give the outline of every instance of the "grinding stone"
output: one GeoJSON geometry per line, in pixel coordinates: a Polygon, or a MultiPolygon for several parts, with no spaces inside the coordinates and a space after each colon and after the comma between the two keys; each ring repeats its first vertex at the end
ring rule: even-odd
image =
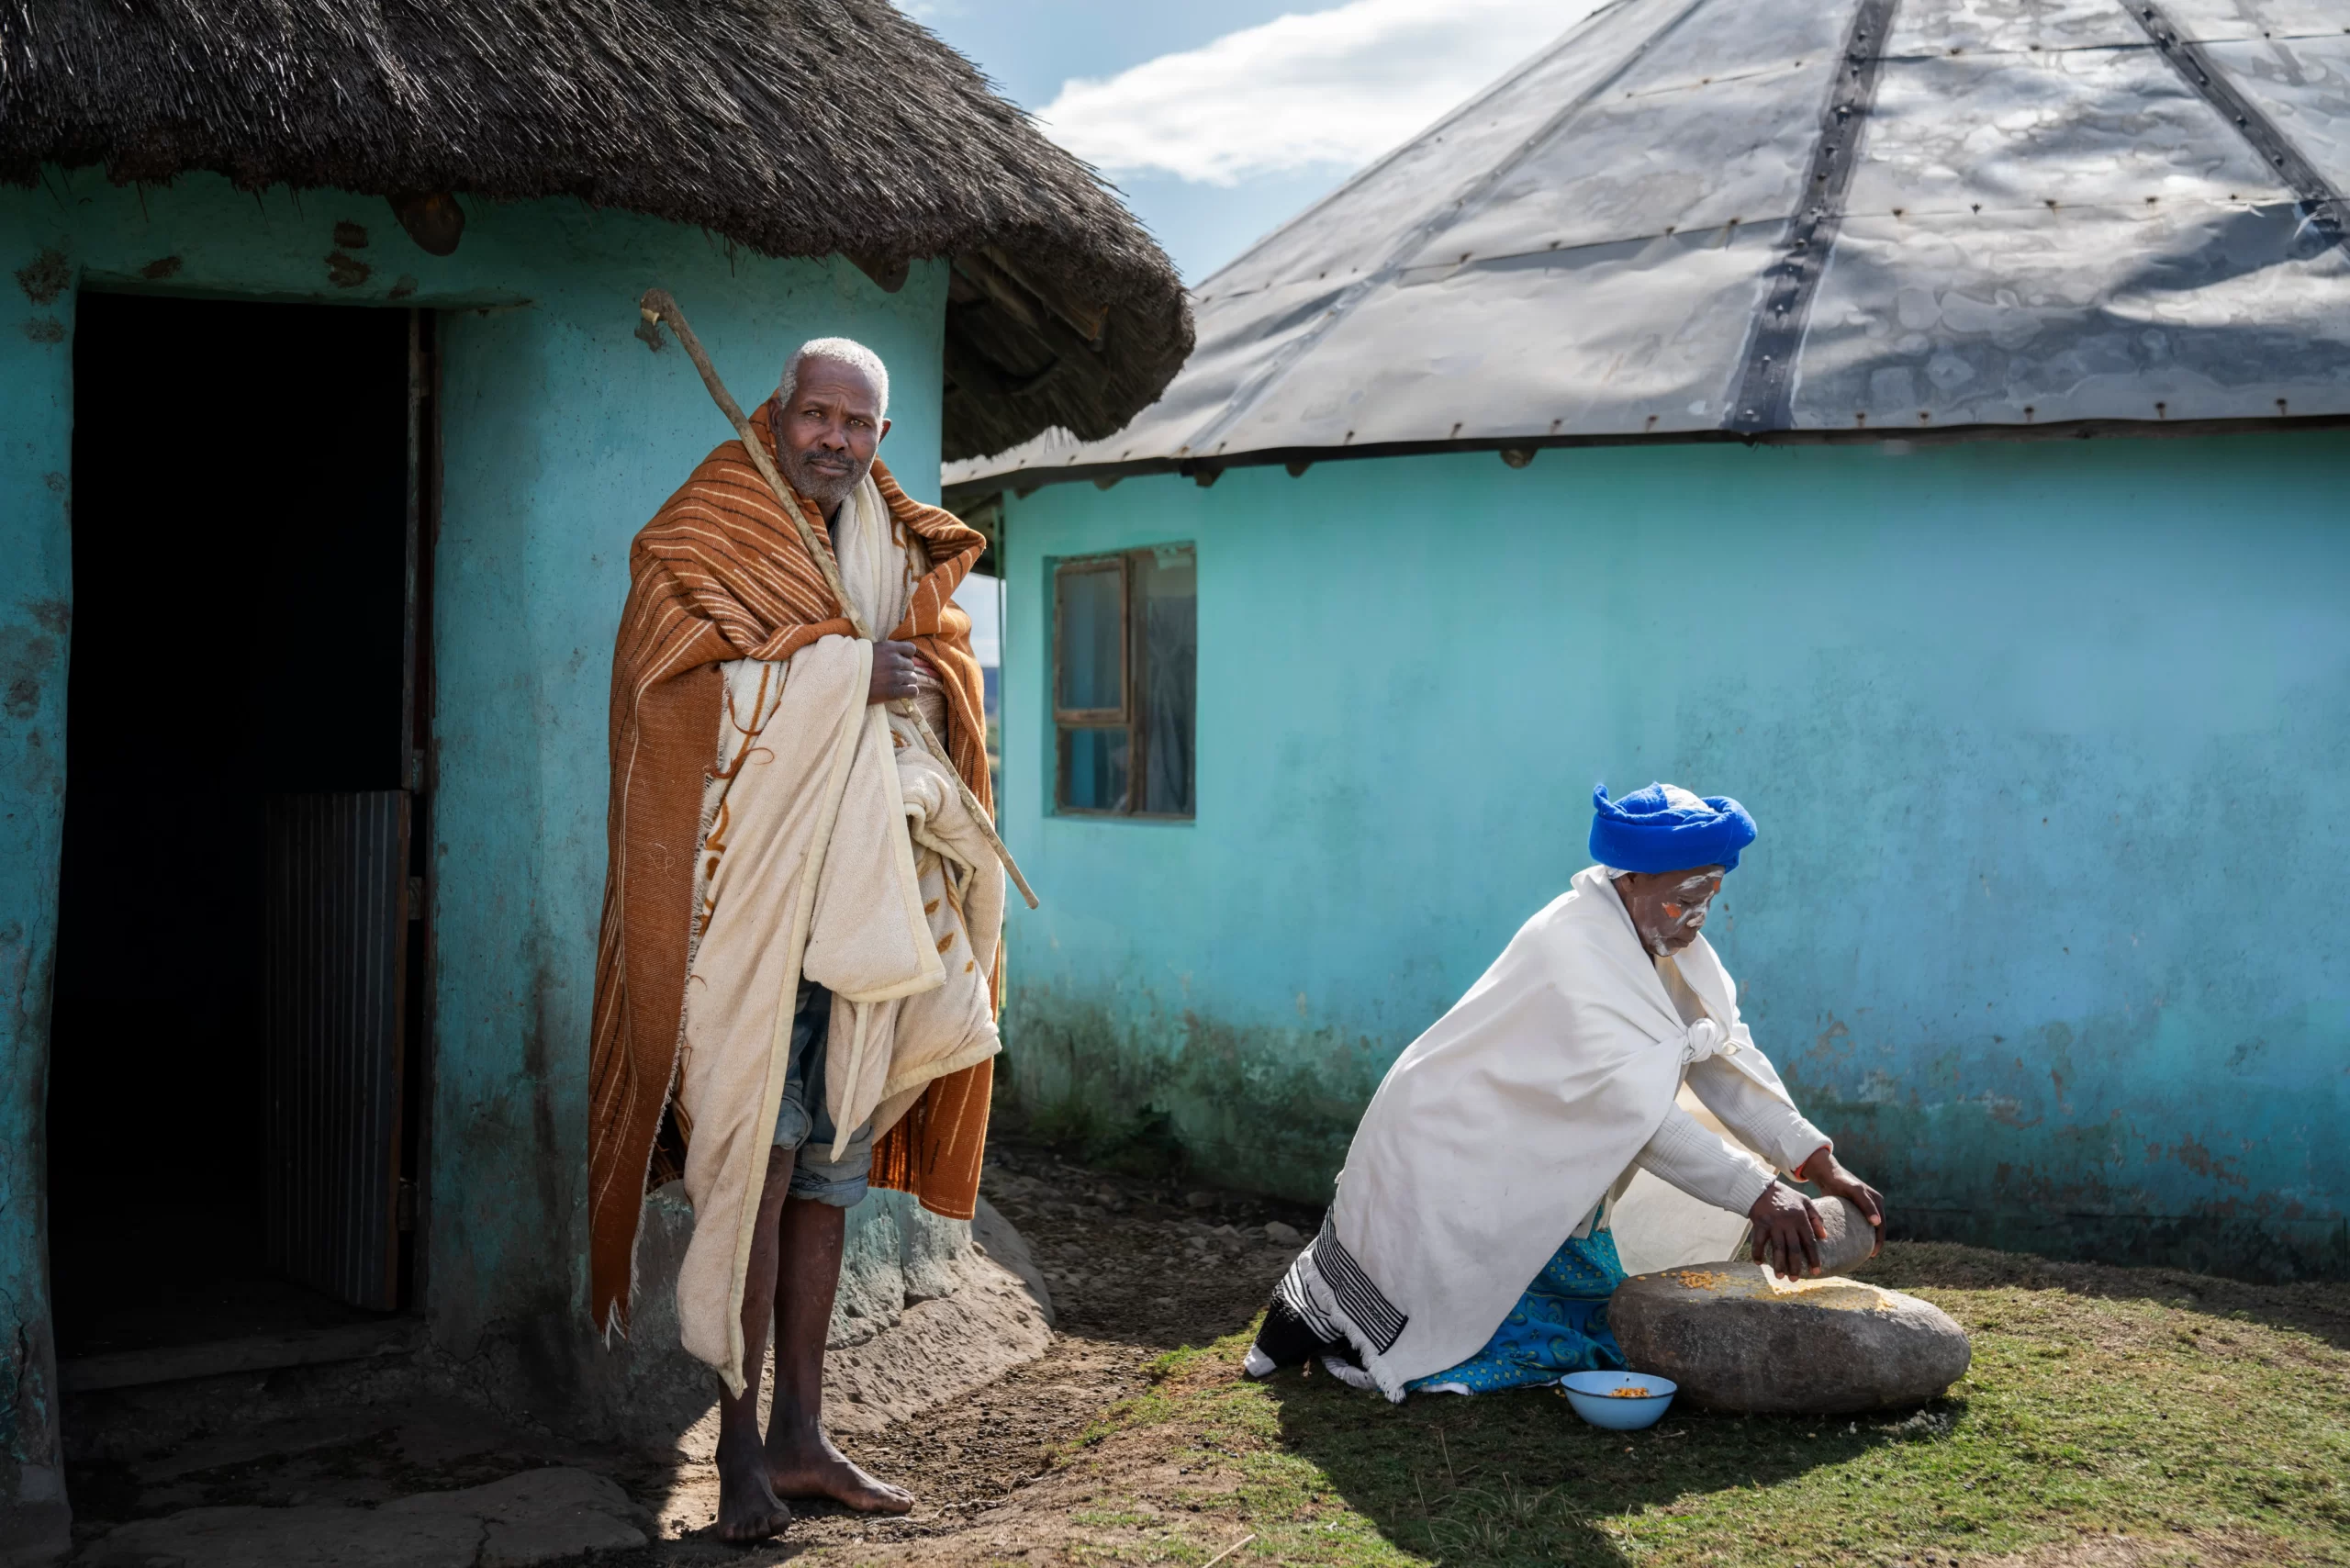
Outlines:
{"type": "MultiPolygon", "coordinates": [[[[1875,1229],[1857,1207],[1841,1197],[1814,1200],[1828,1236],[1818,1240],[1821,1260],[1820,1277],[1839,1275],[1869,1259],[1876,1246],[1875,1229]]],[[[1751,1261],[1753,1227],[1750,1223],[1732,1249],[1727,1261],[1751,1261]]]]}
{"type": "Polygon", "coordinates": [[[1819,1275],[1838,1277],[1868,1259],[1876,1246],[1876,1231],[1858,1207],[1843,1198],[1830,1198],[1814,1201],[1829,1236],[1818,1242],[1821,1258],[1819,1275]]]}
{"type": "Polygon", "coordinates": [[[1703,1406],[1756,1414],[1839,1414],[1922,1403],[1955,1382],[1970,1364],[1971,1352],[1964,1331],[1940,1309],[1918,1298],[1843,1278],[1785,1280],[1749,1261],[1679,1268],[1632,1277],[1616,1289],[1608,1306],[1608,1321],[1632,1369],[1673,1378],[1685,1398],[1703,1406]]]}

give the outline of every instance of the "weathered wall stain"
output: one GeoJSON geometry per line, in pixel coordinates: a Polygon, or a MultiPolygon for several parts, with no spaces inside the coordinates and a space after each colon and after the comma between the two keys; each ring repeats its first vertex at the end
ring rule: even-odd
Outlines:
{"type": "Polygon", "coordinates": [[[72,282],[72,272],[65,254],[52,247],[44,247],[35,260],[15,273],[17,282],[28,299],[36,305],[47,305],[62,294],[72,282]]]}
{"type": "Polygon", "coordinates": [[[39,711],[45,683],[58,669],[62,647],[59,637],[46,631],[35,631],[20,626],[0,625],[0,712],[12,719],[31,720],[39,711]]]}
{"type": "Polygon", "coordinates": [[[2261,807],[2350,790],[2350,539],[2322,524],[2350,470],[2350,432],[2309,432],[1917,449],[1622,447],[1561,452],[1516,472],[1478,454],[1227,471],[1212,492],[1170,476],[1008,497],[1004,823],[1046,906],[1013,913],[1008,1079],[1021,1103],[1078,1086],[1116,1106],[1155,1100],[1223,1180],[1315,1197],[1335,1165],[1292,1150],[1335,1148],[1392,1057],[1468,987],[1514,930],[1583,864],[1589,785],[1671,778],[1740,796],[1762,828],[1708,930],[1741,984],[1741,1007],[1811,1113],[1890,1194],[1898,1224],[1972,1239],[2274,1273],[2347,1273],[2350,980],[2328,935],[2350,923],[2350,892],[2320,877],[2285,922],[2257,891],[2268,868],[2333,864],[2344,847],[2333,813],[2261,807]],[[1049,573],[1055,558],[1185,540],[1199,553],[1198,818],[1186,825],[1053,816],[1049,573]],[[1325,1111],[1246,1092],[1259,1073],[1352,1103],[1325,1111]],[[1240,1078],[1195,1053],[1207,1037],[1228,1039],[1240,1078]]]}
{"type": "MultiPolygon", "coordinates": [[[[52,1334],[47,1316],[45,1293],[29,1293],[8,1282],[0,1283],[0,1309],[10,1336],[4,1374],[8,1383],[0,1405],[0,1464],[55,1464],[56,1420],[52,1334]]],[[[45,1246],[44,1204],[27,1178],[44,1169],[47,1140],[37,1114],[46,1096],[46,1072],[0,1085],[0,1099],[11,1128],[25,1128],[17,1162],[0,1173],[0,1213],[11,1225],[24,1226],[45,1246]]],[[[37,952],[22,922],[0,920],[0,980],[9,1009],[7,1044],[46,1032],[52,994],[53,952],[37,952]]],[[[0,1060],[22,1066],[22,1056],[13,1049],[0,1060]]]]}
{"type": "Polygon", "coordinates": [[[20,330],[28,341],[36,344],[48,345],[62,343],[67,335],[64,324],[55,317],[41,317],[26,319],[20,326],[20,330]]]}
{"type": "Polygon", "coordinates": [[[337,250],[325,258],[329,281],[336,287],[344,289],[354,288],[367,282],[373,273],[371,265],[337,250]]]}
{"type": "Polygon", "coordinates": [[[6,1152],[0,1163],[0,1321],[6,1356],[0,1358],[0,1543],[25,1548],[61,1539],[67,1525],[53,1335],[49,1315],[46,1204],[39,1185],[48,1162],[41,1113],[47,1097],[46,1055],[36,1047],[46,1039],[52,991],[53,946],[36,943],[22,920],[0,917],[0,1127],[6,1128],[6,1152]]]}
{"type": "Polygon", "coordinates": [[[2216,1156],[2198,1138],[2191,1134],[2182,1138],[2166,1151],[2169,1157],[2198,1175],[2241,1187],[2249,1184],[2237,1161],[2216,1156]]]}
{"type": "Polygon", "coordinates": [[[1110,1145],[1163,1117],[1203,1178],[1219,1182],[1233,1170],[1244,1170],[1251,1185],[1304,1202],[1326,1203],[1360,1109],[1384,1069],[1386,1053],[1377,1041],[1342,1038],[1313,1028],[1239,1030],[1147,994],[1080,998],[1040,988],[1018,991],[1002,1025],[1012,1041],[1002,1065],[1014,1103],[1074,1132],[1110,1145]]]}

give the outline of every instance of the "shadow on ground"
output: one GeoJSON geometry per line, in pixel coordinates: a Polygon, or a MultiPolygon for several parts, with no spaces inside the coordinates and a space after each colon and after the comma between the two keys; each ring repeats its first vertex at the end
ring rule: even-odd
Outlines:
{"type": "Polygon", "coordinates": [[[1650,1507],[1668,1510],[1691,1498],[1781,1484],[1822,1466],[1843,1464],[1888,1443],[1933,1439],[1964,1413],[1964,1401],[1938,1400],[1921,1410],[1833,1419],[1743,1417],[1677,1409],[1645,1432],[1607,1432],[1582,1424],[1561,1396],[1549,1390],[1520,1390],[1475,1397],[1420,1396],[1383,1409],[1326,1376],[1284,1372],[1272,1379],[1283,1448],[1320,1467],[1346,1505],[1371,1518],[1397,1547],[1450,1561],[1618,1563],[1625,1551],[1609,1522],[1650,1507]]]}
{"type": "Polygon", "coordinates": [[[2087,1299],[2143,1302],[2310,1335],[2339,1350],[2350,1350],[2350,1288],[2336,1281],[2261,1285],[2175,1270],[2064,1261],[1959,1245],[1896,1243],[1886,1247],[1885,1255],[1852,1271],[1854,1277],[1891,1289],[1916,1292],[1936,1289],[2058,1291],[2087,1299]]]}
{"type": "Polygon", "coordinates": [[[1655,1429],[1626,1435],[1588,1428],[1549,1389],[1465,1398],[1423,1395],[1392,1406],[1318,1373],[1283,1372],[1262,1387],[1275,1408],[1278,1447],[1326,1477],[1327,1499],[1364,1518],[1401,1551],[1455,1564],[1762,1562],[1811,1555],[1865,1562],[2335,1562],[2326,1539],[2349,1518],[2334,1482],[2342,1350],[2350,1335],[2350,1302],[2336,1285],[2253,1285],[2179,1271],[2063,1262],[1942,1244],[1896,1244],[1856,1273],[1876,1283],[1937,1298],[1975,1336],[1975,1366],[1942,1397],[1913,1409],[1835,1417],[1745,1417],[1676,1408],[1655,1429]],[[2273,1403],[2288,1388],[2299,1392],[2298,1410],[2273,1403]]]}
{"type": "Polygon", "coordinates": [[[921,1506],[905,1520],[866,1520],[815,1505],[783,1540],[744,1552],[712,1539],[710,1467],[684,1457],[578,1445],[487,1420],[463,1406],[393,1409],[364,1402],[259,1427],[244,1421],[78,1466],[74,1492],[91,1528],[203,1504],[276,1509],[362,1506],[570,1467],[616,1484],[645,1516],[647,1543],[598,1558],[600,1568],[760,1567],[806,1556],[811,1568],[1159,1561],[1314,1568],[1404,1564],[1852,1563],[2138,1568],[2174,1557],[2045,1554],[2096,1525],[2215,1562],[2350,1562],[2313,1543],[2350,1529],[2350,1507],[2334,1490],[2350,1307],[2337,1287],[2253,1286],[2185,1273],[2065,1263],[1944,1245],[1893,1245],[1863,1277],[1943,1300],[1976,1337],[1976,1369],[1942,1401],[1854,1419],[1749,1419],[1679,1410],[1644,1434],[1606,1434],[1586,1427],[1549,1390],[1390,1404],[1314,1372],[1254,1383],[1238,1370],[1247,1330],[1314,1218],[1291,1206],[1087,1168],[1041,1147],[1005,1142],[991,1151],[988,1194],[1024,1231],[1061,1309],[1061,1332],[1043,1357],[923,1416],[847,1443],[858,1461],[915,1490],[921,1506]]]}

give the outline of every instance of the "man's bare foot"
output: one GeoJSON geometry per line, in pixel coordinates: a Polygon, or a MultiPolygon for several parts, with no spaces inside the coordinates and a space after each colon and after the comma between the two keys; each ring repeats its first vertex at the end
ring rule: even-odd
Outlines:
{"type": "Polygon", "coordinates": [[[790,1509],[778,1499],[768,1477],[764,1451],[746,1443],[737,1446],[722,1442],[717,1460],[721,1488],[717,1535],[727,1542],[748,1544],[781,1534],[793,1518],[790,1509]]]}
{"type": "Polygon", "coordinates": [[[768,1478],[778,1497],[828,1497],[859,1513],[900,1515],[910,1512],[915,1501],[910,1492],[874,1478],[843,1455],[821,1429],[810,1439],[779,1443],[771,1436],[767,1447],[768,1478]]]}

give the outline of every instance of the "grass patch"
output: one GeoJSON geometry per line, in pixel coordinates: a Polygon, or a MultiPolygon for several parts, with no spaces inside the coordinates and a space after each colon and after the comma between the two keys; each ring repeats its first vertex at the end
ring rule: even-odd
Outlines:
{"type": "Polygon", "coordinates": [[[2350,1562],[2350,1312],[2310,1287],[2257,1288],[2159,1271],[2070,1267],[1945,1246],[1893,1248],[1872,1273],[1939,1304],[1969,1329],[1975,1360],[1965,1380],[1924,1409],[1835,1419],[1736,1417],[1676,1409],[1649,1432],[1610,1435],[1583,1425],[1552,1392],[1411,1400],[1401,1407],[1294,1371],[1259,1384],[1237,1373],[1248,1334],[1160,1358],[1153,1387],[1095,1425],[1066,1458],[1104,1482],[1093,1506],[1120,1513],[1119,1477],[1188,1520],[1184,1541],[1102,1543],[1102,1561],[1198,1561],[1189,1542],[1258,1535],[1226,1562],[1295,1564],[1755,1564],[1943,1562],[2022,1553],[2023,1562],[2350,1562]]]}

